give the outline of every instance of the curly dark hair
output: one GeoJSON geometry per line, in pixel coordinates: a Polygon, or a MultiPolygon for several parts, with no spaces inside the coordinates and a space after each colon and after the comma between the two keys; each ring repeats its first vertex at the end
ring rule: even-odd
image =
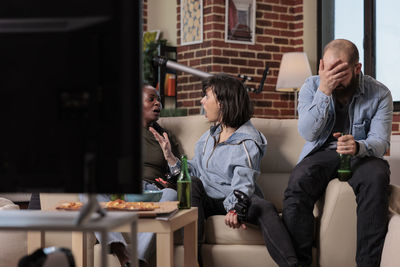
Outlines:
{"type": "Polygon", "coordinates": [[[223,73],[219,73],[203,80],[202,85],[203,94],[205,94],[207,89],[211,88],[221,106],[220,112],[221,122],[224,125],[234,128],[238,128],[249,120],[253,115],[253,106],[246,89],[241,81],[233,77],[223,73]]]}

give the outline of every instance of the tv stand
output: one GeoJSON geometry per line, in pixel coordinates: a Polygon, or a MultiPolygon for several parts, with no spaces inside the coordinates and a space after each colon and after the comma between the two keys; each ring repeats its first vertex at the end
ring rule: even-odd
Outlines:
{"type": "MultiPolygon", "coordinates": [[[[102,243],[101,267],[108,267],[107,256],[107,233],[111,231],[126,225],[130,225],[132,246],[131,252],[132,266],[138,267],[136,246],[137,214],[125,212],[108,212],[106,217],[101,217],[96,214],[92,214],[87,221],[80,224],[76,223],[79,213],[74,211],[69,212],[63,211],[18,210],[5,210],[0,213],[0,230],[23,231],[36,231],[28,234],[28,254],[39,248],[44,247],[44,241],[43,237],[45,232],[52,231],[85,232],[101,232],[103,242],[102,243]]],[[[73,255],[80,256],[83,248],[77,248],[72,251],[73,255]]],[[[83,267],[78,260],[76,267],[83,267]]]]}

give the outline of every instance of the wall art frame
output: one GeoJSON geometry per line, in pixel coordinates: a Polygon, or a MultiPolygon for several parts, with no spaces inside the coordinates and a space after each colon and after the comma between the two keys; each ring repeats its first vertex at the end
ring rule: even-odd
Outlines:
{"type": "Polygon", "coordinates": [[[203,41],[203,0],[181,0],[180,4],[181,12],[181,45],[188,45],[202,43],[203,41]]]}
{"type": "Polygon", "coordinates": [[[256,16],[255,12],[256,8],[256,0],[226,0],[225,11],[225,42],[231,43],[254,44],[255,42],[255,28],[256,16]]]}

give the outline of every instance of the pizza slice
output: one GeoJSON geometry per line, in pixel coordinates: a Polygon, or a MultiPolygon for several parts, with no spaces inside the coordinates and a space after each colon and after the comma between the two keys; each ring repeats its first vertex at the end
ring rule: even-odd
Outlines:
{"type": "Polygon", "coordinates": [[[117,200],[106,202],[105,207],[108,209],[116,209],[121,210],[125,209],[126,203],[124,200],[118,199],[117,200]]]}
{"type": "Polygon", "coordinates": [[[126,202],[126,209],[129,210],[147,211],[151,211],[161,207],[157,204],[152,202],[126,202]]]}
{"type": "Polygon", "coordinates": [[[79,210],[83,205],[83,203],[81,202],[64,202],[66,203],[62,203],[56,207],[56,209],[65,210],[79,210]]]}

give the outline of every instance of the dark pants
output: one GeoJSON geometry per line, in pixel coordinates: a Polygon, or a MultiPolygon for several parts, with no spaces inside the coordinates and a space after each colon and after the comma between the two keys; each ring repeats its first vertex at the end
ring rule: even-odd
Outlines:
{"type": "MultiPolygon", "coordinates": [[[[297,260],[294,248],[293,248],[290,237],[286,229],[273,204],[255,195],[251,196],[251,204],[248,210],[248,222],[259,225],[267,248],[271,256],[279,266],[297,266],[297,260]]],[[[223,199],[214,199],[208,196],[205,191],[201,180],[197,178],[192,178],[192,206],[198,207],[198,227],[199,249],[199,262],[202,267],[201,252],[201,247],[204,231],[204,222],[207,217],[214,215],[224,215],[227,213],[224,208],[223,203],[223,199]]]]}
{"type": "MultiPolygon", "coordinates": [[[[330,180],[336,177],[339,164],[339,158],[336,151],[318,151],[302,160],[294,169],[290,177],[288,186],[284,195],[283,220],[291,235],[300,264],[308,266],[312,261],[312,251],[314,224],[313,210],[315,202],[323,195],[330,180]]],[[[390,171],[387,162],[381,159],[373,157],[352,158],[352,177],[348,182],[356,195],[357,209],[357,250],[356,261],[358,266],[379,266],[388,222],[388,188],[390,176],[390,171]]]]}

